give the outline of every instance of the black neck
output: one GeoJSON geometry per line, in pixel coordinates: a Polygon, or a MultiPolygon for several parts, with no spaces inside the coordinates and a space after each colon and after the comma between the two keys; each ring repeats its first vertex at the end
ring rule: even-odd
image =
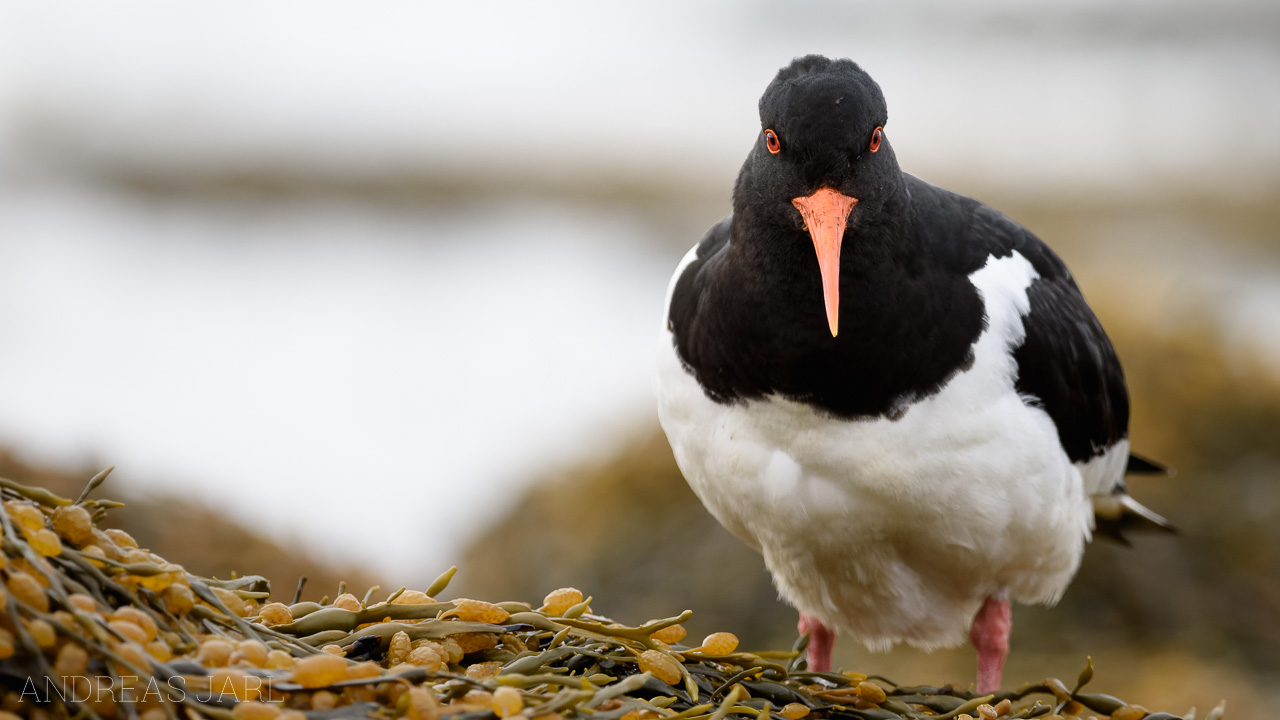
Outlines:
{"type": "Polygon", "coordinates": [[[827,325],[817,261],[810,237],[797,222],[790,227],[761,217],[758,207],[746,202],[733,219],[726,248],[705,258],[708,265],[697,287],[678,287],[671,314],[679,352],[712,398],[729,401],[781,394],[844,417],[896,415],[905,403],[938,390],[957,370],[971,364],[971,346],[983,328],[982,302],[966,276],[928,263],[922,238],[928,229],[918,227],[908,209],[909,191],[905,183],[884,195],[879,208],[867,208],[846,230],[841,253],[839,337],[832,337],[827,325]],[[690,293],[696,293],[695,308],[687,307],[690,293]],[[698,332],[689,330],[696,313],[698,332]]]}

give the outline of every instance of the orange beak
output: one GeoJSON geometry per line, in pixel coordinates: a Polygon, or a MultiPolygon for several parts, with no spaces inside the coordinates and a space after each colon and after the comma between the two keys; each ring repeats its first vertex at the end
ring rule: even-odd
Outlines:
{"type": "Polygon", "coordinates": [[[813,240],[820,268],[827,317],[832,336],[836,337],[838,333],[839,305],[839,275],[841,243],[849,214],[858,201],[831,188],[821,188],[809,196],[796,198],[792,201],[802,215],[813,240]]]}

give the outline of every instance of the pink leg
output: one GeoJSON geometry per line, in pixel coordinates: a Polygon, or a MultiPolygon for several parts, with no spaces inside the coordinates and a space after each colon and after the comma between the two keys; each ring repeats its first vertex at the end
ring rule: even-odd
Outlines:
{"type": "Polygon", "coordinates": [[[1003,666],[1009,649],[1009,637],[1011,629],[1011,605],[1007,598],[993,595],[987,598],[972,622],[970,639],[978,654],[977,693],[988,694],[999,690],[1003,666]]]}
{"type": "Polygon", "coordinates": [[[801,613],[798,625],[798,629],[801,634],[808,632],[810,636],[807,653],[808,665],[808,670],[814,672],[826,672],[831,670],[831,660],[835,639],[835,632],[821,623],[817,618],[801,613]]]}

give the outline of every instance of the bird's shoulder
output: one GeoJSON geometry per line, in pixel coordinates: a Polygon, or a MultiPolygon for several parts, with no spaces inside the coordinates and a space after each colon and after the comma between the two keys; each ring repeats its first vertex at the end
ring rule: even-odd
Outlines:
{"type": "Polygon", "coordinates": [[[904,173],[909,204],[908,216],[916,250],[920,252],[923,261],[966,276],[980,269],[992,259],[1002,259],[1016,252],[1028,261],[1040,279],[1066,283],[1074,288],[1074,281],[1064,262],[1049,246],[1025,227],[993,207],[973,198],[945,189],[904,173]]]}
{"type": "Polygon", "coordinates": [[[920,225],[921,247],[931,261],[961,272],[972,273],[994,258],[1009,257],[1014,251],[1026,259],[1036,273],[1026,290],[1029,310],[1023,319],[1025,336],[1012,352],[1017,365],[1016,390],[1028,401],[1040,406],[1054,421],[1064,450],[1073,462],[1089,461],[1127,437],[1129,402],[1122,368],[1110,339],[1061,258],[1031,231],[991,206],[915,179],[909,185],[914,213],[920,225]]]}
{"type": "Polygon", "coordinates": [[[703,237],[687,254],[676,270],[671,280],[667,299],[668,328],[674,331],[675,327],[685,323],[697,314],[705,286],[714,279],[714,273],[704,272],[713,259],[725,251],[729,245],[732,217],[731,213],[710,228],[703,237]]]}

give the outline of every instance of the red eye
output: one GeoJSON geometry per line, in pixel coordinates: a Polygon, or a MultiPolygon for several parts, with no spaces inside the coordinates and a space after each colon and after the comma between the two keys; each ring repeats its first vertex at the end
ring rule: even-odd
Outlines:
{"type": "Polygon", "coordinates": [[[869,148],[872,153],[877,152],[880,146],[882,137],[882,127],[877,127],[873,132],[869,148]]]}
{"type": "Polygon", "coordinates": [[[766,144],[770,153],[775,154],[780,153],[780,143],[776,134],[770,129],[765,131],[766,144]]]}

